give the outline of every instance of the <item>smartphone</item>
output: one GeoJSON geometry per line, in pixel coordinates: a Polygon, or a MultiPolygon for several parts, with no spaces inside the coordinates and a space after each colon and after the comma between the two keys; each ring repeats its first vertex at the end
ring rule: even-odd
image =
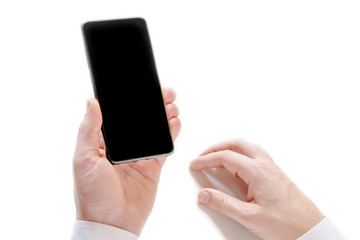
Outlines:
{"type": "Polygon", "coordinates": [[[82,29],[95,98],[97,99],[100,105],[103,120],[102,129],[106,150],[107,159],[113,164],[117,164],[146,159],[156,158],[169,155],[173,152],[174,148],[163,98],[162,91],[157,72],[146,22],[143,18],[129,18],[125,19],[86,22],[82,25],[82,29]]]}

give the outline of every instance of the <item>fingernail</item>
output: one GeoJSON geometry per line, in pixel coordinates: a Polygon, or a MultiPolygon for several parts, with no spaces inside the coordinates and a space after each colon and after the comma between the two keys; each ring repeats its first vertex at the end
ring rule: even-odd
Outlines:
{"type": "Polygon", "coordinates": [[[210,194],[206,191],[202,191],[202,193],[201,191],[198,197],[198,201],[202,204],[206,204],[208,203],[210,198],[210,194]]]}

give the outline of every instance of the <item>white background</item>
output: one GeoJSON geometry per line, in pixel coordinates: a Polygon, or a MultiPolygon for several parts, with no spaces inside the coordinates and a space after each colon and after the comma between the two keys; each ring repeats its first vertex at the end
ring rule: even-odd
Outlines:
{"type": "Polygon", "coordinates": [[[0,0],[0,125],[1,129],[0,202],[0,239],[66,239],[70,236],[75,215],[72,181],[72,157],[78,126],[84,114],[86,99],[93,95],[79,25],[86,20],[134,17],[144,17],[148,24],[159,75],[163,86],[173,87],[179,95],[176,102],[180,109],[183,128],[176,144],[176,152],[168,160],[164,167],[156,204],[140,239],[256,239],[230,220],[198,206],[196,196],[201,184],[196,173],[190,173],[188,166],[190,161],[211,144],[228,139],[240,137],[263,146],[280,166],[311,199],[328,215],[350,239],[358,239],[360,160],[360,30],[360,5],[358,1],[307,0],[301,1],[209,1],[184,0],[180,1],[103,1],[38,1],[0,0]]]}

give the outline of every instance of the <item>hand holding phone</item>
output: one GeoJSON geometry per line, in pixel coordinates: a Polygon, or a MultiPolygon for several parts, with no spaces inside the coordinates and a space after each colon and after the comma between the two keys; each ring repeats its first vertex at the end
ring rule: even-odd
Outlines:
{"type": "MultiPolygon", "coordinates": [[[[101,133],[102,119],[100,108],[95,98],[88,101],[88,109],[79,129],[78,138],[73,160],[74,186],[76,210],[76,219],[106,224],[129,231],[139,236],[153,206],[159,181],[162,166],[165,161],[165,157],[122,164],[112,165],[106,158],[104,146],[101,133]]],[[[175,95],[174,91],[164,88],[163,91],[172,137],[175,139],[179,133],[181,123],[177,116],[179,113],[175,104],[174,106],[175,95]]],[[[149,117],[144,117],[143,121],[147,121],[149,117]]]]}
{"type": "Polygon", "coordinates": [[[82,220],[102,223],[129,231],[139,236],[146,221],[153,207],[162,166],[165,161],[166,157],[115,165],[110,164],[157,155],[172,151],[172,137],[174,141],[180,130],[181,124],[178,118],[178,109],[173,103],[175,99],[175,92],[169,89],[162,89],[164,100],[163,102],[160,85],[158,81],[148,39],[143,20],[131,20],[123,22],[114,20],[107,30],[105,22],[84,25],[85,40],[88,47],[88,54],[93,80],[94,91],[99,101],[91,98],[88,102],[87,111],[79,129],[78,138],[73,160],[74,176],[74,188],[77,220],[82,220]],[[150,146],[155,143],[156,152],[147,152],[147,142],[150,146]],[[116,30],[119,24],[128,30],[129,34],[116,30]],[[147,131],[149,127],[154,127],[156,133],[147,131]],[[146,131],[138,131],[137,127],[146,131]],[[160,145],[163,140],[166,145],[160,145]],[[129,63],[126,58],[132,59],[129,63]],[[141,57],[145,51],[145,57],[141,57]],[[168,133],[170,127],[172,133],[168,133]],[[117,35],[112,39],[113,34],[117,35]],[[104,26],[106,30],[102,32],[104,26]]]}

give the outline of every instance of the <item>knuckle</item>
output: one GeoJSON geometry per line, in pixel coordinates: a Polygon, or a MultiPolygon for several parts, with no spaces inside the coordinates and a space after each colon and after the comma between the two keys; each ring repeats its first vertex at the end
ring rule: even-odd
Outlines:
{"type": "Polygon", "coordinates": [[[88,126],[87,126],[86,122],[83,121],[79,126],[78,131],[80,133],[84,132],[88,130],[88,126]]]}
{"type": "Polygon", "coordinates": [[[256,163],[255,163],[253,168],[256,172],[258,174],[262,175],[267,171],[268,167],[266,162],[262,161],[256,161],[256,163]]]}
{"type": "Polygon", "coordinates": [[[253,144],[254,151],[257,155],[262,154],[263,150],[264,151],[262,147],[258,144],[253,144]]]}
{"type": "Polygon", "coordinates": [[[222,155],[221,153],[222,158],[229,158],[231,155],[231,150],[226,150],[222,151],[222,155]]]}
{"type": "Polygon", "coordinates": [[[223,164],[229,163],[231,161],[230,159],[232,158],[233,154],[234,153],[230,150],[225,150],[221,152],[219,156],[219,157],[223,164]]]}
{"type": "Polygon", "coordinates": [[[98,132],[94,129],[93,128],[87,121],[83,121],[79,126],[78,131],[78,135],[82,135],[95,134],[99,134],[99,132],[98,132]]]}
{"type": "Polygon", "coordinates": [[[241,219],[237,220],[240,222],[242,221],[246,223],[247,223],[247,227],[251,232],[251,229],[255,229],[256,228],[256,224],[258,220],[263,218],[264,214],[264,212],[261,206],[257,205],[252,205],[252,206],[247,208],[241,209],[242,214],[241,215],[241,219]]]}
{"type": "Polygon", "coordinates": [[[92,165],[95,161],[96,163],[96,157],[95,157],[93,152],[90,151],[83,154],[75,154],[73,160],[73,166],[74,170],[80,169],[87,165],[88,166],[92,165]]]}

